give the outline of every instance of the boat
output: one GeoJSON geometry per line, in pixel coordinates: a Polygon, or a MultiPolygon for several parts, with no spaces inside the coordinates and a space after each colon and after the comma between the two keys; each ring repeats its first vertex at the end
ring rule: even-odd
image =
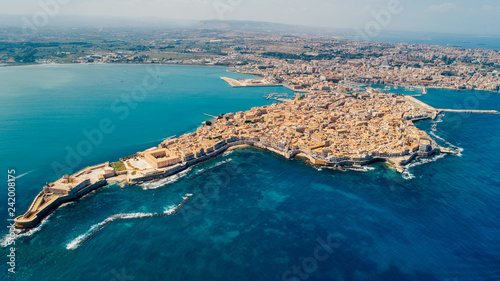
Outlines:
{"type": "Polygon", "coordinates": [[[427,89],[426,87],[423,87],[423,93],[421,94],[428,94],[427,89]]]}

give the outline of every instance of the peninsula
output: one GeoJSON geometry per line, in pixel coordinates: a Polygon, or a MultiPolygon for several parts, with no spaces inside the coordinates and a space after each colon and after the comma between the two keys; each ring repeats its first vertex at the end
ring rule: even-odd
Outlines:
{"type": "Polygon", "coordinates": [[[287,100],[267,106],[255,107],[245,112],[228,113],[206,122],[194,132],[183,135],[177,138],[165,140],[157,146],[124,158],[115,163],[106,163],[86,168],[72,175],[66,175],[54,182],[46,185],[36,197],[26,213],[15,219],[15,225],[20,228],[30,228],[38,225],[45,216],[65,202],[69,202],[111,182],[124,181],[130,184],[135,184],[171,176],[196,164],[216,157],[231,147],[243,145],[259,147],[291,159],[300,154],[308,159],[311,164],[334,167],[366,165],[374,162],[385,161],[389,162],[402,172],[402,167],[418,156],[427,157],[436,153],[453,153],[453,151],[439,146],[427,133],[417,128],[412,121],[435,118],[439,111],[414,99],[374,90],[370,88],[366,92],[353,94],[338,91],[334,92],[312,91],[293,100],[287,100]]]}

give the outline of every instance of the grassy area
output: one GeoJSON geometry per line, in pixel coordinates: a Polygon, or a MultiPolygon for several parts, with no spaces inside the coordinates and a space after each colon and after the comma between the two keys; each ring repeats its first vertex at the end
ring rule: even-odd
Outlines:
{"type": "Polygon", "coordinates": [[[127,169],[126,168],[123,162],[119,161],[118,162],[112,163],[111,166],[112,167],[114,168],[115,172],[123,171],[127,169]]]}
{"type": "Polygon", "coordinates": [[[199,59],[204,57],[208,57],[208,55],[203,55],[203,53],[144,53],[148,55],[150,59],[158,59],[173,60],[194,59],[199,59]]]}

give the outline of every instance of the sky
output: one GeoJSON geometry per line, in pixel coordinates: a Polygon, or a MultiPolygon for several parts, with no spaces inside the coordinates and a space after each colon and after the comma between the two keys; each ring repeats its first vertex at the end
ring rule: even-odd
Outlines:
{"type": "Polygon", "coordinates": [[[500,1],[496,0],[381,0],[24,0],[20,1],[0,0],[0,14],[9,15],[26,15],[31,16],[37,13],[47,13],[51,18],[60,15],[85,15],[113,17],[140,17],[173,19],[206,20],[210,19],[263,21],[299,25],[339,28],[357,28],[363,30],[370,30],[379,27],[385,30],[450,33],[484,35],[500,35],[499,23],[500,1]]]}

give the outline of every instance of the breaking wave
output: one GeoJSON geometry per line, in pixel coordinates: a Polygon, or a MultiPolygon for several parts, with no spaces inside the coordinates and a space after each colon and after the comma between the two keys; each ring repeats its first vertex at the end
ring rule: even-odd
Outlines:
{"type": "MultiPolygon", "coordinates": [[[[424,159],[405,165],[404,170],[402,174],[403,178],[407,180],[414,179],[416,176],[409,171],[413,167],[436,161],[442,158],[447,154],[442,154],[442,153],[432,158],[424,159]]],[[[443,118],[444,114],[439,114],[436,119],[433,123],[431,131],[429,133],[435,138],[440,140],[453,149],[457,156],[461,157],[464,150],[463,148],[457,146],[452,144],[443,138],[439,136],[435,133],[437,130],[438,123],[443,122],[443,118]]]]}
{"type": "Polygon", "coordinates": [[[413,167],[421,165],[428,163],[437,161],[437,160],[442,158],[446,155],[444,154],[439,154],[431,158],[423,159],[416,162],[415,162],[408,164],[405,166],[403,167],[405,168],[402,174],[403,178],[408,180],[416,178],[415,177],[415,175],[410,172],[410,169],[413,167]]]}
{"type": "Polygon", "coordinates": [[[435,121],[433,123],[432,129],[429,133],[434,137],[437,139],[441,140],[443,142],[455,151],[456,155],[460,157],[462,156],[462,151],[463,153],[464,149],[455,145],[454,145],[443,138],[437,135],[435,132],[437,132],[437,127],[438,123],[444,122],[443,121],[442,117],[443,119],[444,114],[439,114],[435,121]]]}
{"type": "Polygon", "coordinates": [[[189,174],[189,172],[193,169],[190,167],[183,171],[173,175],[157,181],[149,182],[141,184],[140,185],[143,190],[150,190],[157,189],[165,185],[173,183],[184,177],[189,174]]]}
{"type": "Polygon", "coordinates": [[[212,166],[205,168],[203,168],[199,170],[192,176],[188,179],[192,179],[207,171],[215,168],[228,163],[234,160],[231,158],[228,159],[224,160],[219,162],[212,166]]]}
{"type": "Polygon", "coordinates": [[[346,169],[349,170],[359,172],[367,172],[375,170],[375,167],[367,166],[363,166],[361,167],[357,167],[351,168],[353,167],[346,169]]]}
{"type": "Polygon", "coordinates": [[[40,223],[37,227],[27,230],[23,230],[25,231],[16,228],[15,231],[16,235],[13,239],[9,234],[5,234],[4,237],[0,238],[0,246],[5,247],[9,246],[12,242],[14,240],[16,240],[22,237],[28,237],[41,230],[43,226],[47,223],[52,214],[50,214],[40,222],[40,223]]]}

